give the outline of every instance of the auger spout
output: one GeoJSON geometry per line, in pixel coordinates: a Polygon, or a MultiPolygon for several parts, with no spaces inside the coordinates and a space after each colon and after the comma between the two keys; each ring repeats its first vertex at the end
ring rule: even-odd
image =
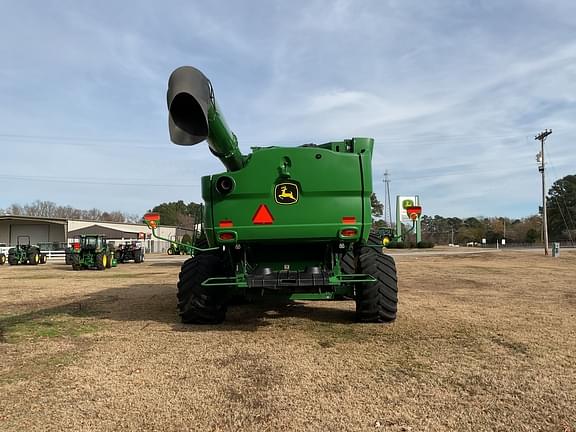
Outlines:
{"type": "Polygon", "coordinates": [[[230,130],[221,112],[218,107],[210,81],[202,72],[193,67],[184,66],[174,70],[169,79],[167,98],[169,113],[169,130],[171,141],[179,145],[194,145],[207,140],[212,153],[221,160],[228,171],[237,171],[244,166],[245,158],[240,152],[236,136],[230,130]]]}

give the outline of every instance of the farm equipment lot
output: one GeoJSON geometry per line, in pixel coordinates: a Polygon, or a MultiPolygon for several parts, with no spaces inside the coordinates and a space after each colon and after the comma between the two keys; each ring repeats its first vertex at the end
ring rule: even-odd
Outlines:
{"type": "Polygon", "coordinates": [[[0,431],[72,430],[167,431],[199,430],[270,431],[284,430],[489,431],[576,431],[576,252],[563,250],[559,259],[546,258],[535,252],[509,252],[453,255],[395,254],[399,276],[400,304],[395,324],[355,324],[353,301],[231,306],[225,323],[218,326],[188,326],[180,324],[176,311],[176,282],[182,258],[154,257],[139,265],[127,265],[104,272],[74,272],[62,262],[39,266],[0,267],[0,431]]]}

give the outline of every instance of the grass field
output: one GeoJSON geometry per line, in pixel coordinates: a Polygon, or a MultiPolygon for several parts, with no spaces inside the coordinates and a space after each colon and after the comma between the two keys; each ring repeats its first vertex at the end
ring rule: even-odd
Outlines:
{"type": "Polygon", "coordinates": [[[576,431],[576,252],[562,251],[560,258],[546,258],[531,251],[452,255],[396,254],[400,283],[399,319],[392,325],[353,324],[354,305],[351,301],[231,306],[226,324],[206,327],[180,325],[175,308],[175,286],[180,263],[173,258],[123,265],[103,272],[93,271],[73,272],[64,264],[50,263],[44,266],[0,267],[0,431],[185,431],[304,431],[576,431]]]}

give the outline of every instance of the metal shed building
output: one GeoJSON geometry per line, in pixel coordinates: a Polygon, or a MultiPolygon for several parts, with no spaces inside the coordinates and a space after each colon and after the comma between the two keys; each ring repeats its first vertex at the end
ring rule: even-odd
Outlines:
{"type": "Polygon", "coordinates": [[[67,234],[68,222],[66,219],[5,215],[0,217],[0,243],[5,243],[9,245],[16,245],[19,237],[29,236],[32,244],[55,242],[67,242],[67,234]]]}
{"type": "MultiPolygon", "coordinates": [[[[118,243],[123,241],[138,240],[143,241],[148,252],[165,252],[171,246],[169,242],[156,239],[152,236],[151,230],[144,224],[136,224],[78,220],[71,220],[60,218],[53,218],[9,215],[2,215],[0,219],[0,242],[9,245],[17,244],[19,236],[25,243],[29,240],[23,236],[29,237],[31,244],[45,245],[50,243],[55,246],[75,240],[82,234],[98,234],[105,235],[108,240],[118,243]]],[[[170,240],[182,237],[182,231],[176,227],[170,226],[160,226],[156,232],[161,236],[170,240]]]]}

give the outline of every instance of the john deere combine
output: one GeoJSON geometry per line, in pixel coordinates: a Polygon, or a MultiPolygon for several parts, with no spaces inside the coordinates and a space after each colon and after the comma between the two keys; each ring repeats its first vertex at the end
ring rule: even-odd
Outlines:
{"type": "MultiPolygon", "coordinates": [[[[180,67],[171,74],[168,87],[169,128],[171,140],[178,145],[195,145],[207,139],[210,151],[223,162],[227,172],[202,177],[202,193],[205,204],[203,226],[209,246],[201,249],[195,246],[194,256],[182,264],[178,285],[178,306],[183,323],[221,323],[225,318],[227,300],[240,294],[248,296],[276,295],[288,299],[321,300],[340,298],[356,299],[356,318],[362,322],[390,322],[396,318],[398,293],[395,264],[392,258],[382,253],[382,243],[371,245],[368,240],[371,224],[370,196],[372,192],[371,160],[374,141],[370,138],[354,138],[317,145],[308,144],[298,147],[255,147],[250,155],[241,155],[236,136],[230,131],[218,106],[211,83],[200,71],[192,67],[180,67]]],[[[159,224],[159,214],[145,215],[146,222],[154,229],[159,224]]]]}
{"type": "Polygon", "coordinates": [[[80,241],[72,244],[69,253],[69,261],[71,262],[73,270],[79,270],[91,268],[102,270],[116,266],[116,260],[108,245],[104,236],[98,235],[80,235],[80,241]]]}

